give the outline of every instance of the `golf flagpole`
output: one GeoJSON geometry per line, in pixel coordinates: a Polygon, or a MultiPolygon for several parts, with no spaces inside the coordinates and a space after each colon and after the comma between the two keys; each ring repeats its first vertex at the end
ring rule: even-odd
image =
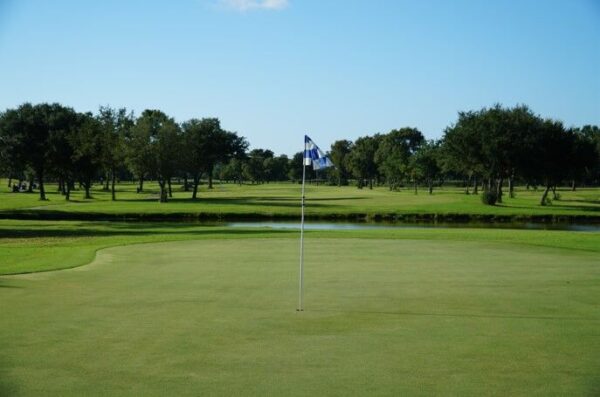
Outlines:
{"type": "Polygon", "coordinates": [[[332,166],[333,164],[329,159],[314,143],[309,137],[305,135],[304,149],[302,163],[302,186],[301,209],[300,240],[300,255],[299,278],[299,297],[297,311],[303,311],[303,290],[304,278],[303,274],[304,268],[304,229],[305,207],[305,189],[306,167],[311,165],[313,170],[316,170],[332,166]]]}
{"type": "Polygon", "coordinates": [[[304,249],[304,241],[303,237],[304,231],[304,222],[305,200],[305,190],[306,162],[305,158],[306,154],[303,155],[302,164],[303,171],[302,174],[302,182],[301,205],[301,215],[300,238],[300,255],[299,278],[299,299],[297,311],[303,311],[303,271],[304,249]]]}

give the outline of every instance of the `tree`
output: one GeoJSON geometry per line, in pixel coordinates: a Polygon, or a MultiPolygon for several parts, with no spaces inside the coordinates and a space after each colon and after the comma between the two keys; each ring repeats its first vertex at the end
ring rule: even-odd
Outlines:
{"type": "Polygon", "coordinates": [[[14,109],[9,109],[0,114],[0,172],[6,173],[8,177],[8,187],[11,187],[11,179],[16,178],[22,180],[24,171],[27,167],[26,163],[23,131],[19,129],[20,115],[18,111],[14,109]]]}
{"type": "Polygon", "coordinates": [[[535,149],[530,154],[532,159],[530,173],[537,176],[541,181],[545,188],[540,201],[540,205],[545,206],[547,203],[547,196],[550,190],[555,188],[557,184],[567,176],[569,171],[568,162],[574,143],[574,135],[572,131],[566,130],[561,122],[548,119],[539,122],[536,137],[536,142],[535,149]]]}
{"type": "Polygon", "coordinates": [[[20,114],[19,125],[18,129],[22,130],[23,138],[23,142],[24,156],[28,164],[34,171],[38,181],[39,187],[40,200],[46,200],[44,182],[48,165],[47,152],[48,142],[50,134],[50,128],[48,120],[52,105],[46,104],[42,104],[33,106],[27,103],[17,108],[20,114]]]}
{"type": "Polygon", "coordinates": [[[77,178],[85,190],[85,199],[92,199],[90,192],[93,182],[100,170],[102,165],[101,160],[103,148],[102,124],[90,113],[79,115],[78,127],[70,136],[69,141],[73,148],[74,172],[77,178]]]}
{"type": "Polygon", "coordinates": [[[244,177],[243,171],[244,169],[244,160],[236,158],[232,158],[221,170],[220,179],[227,181],[234,181],[240,185],[243,183],[244,177]]]}
{"type": "Polygon", "coordinates": [[[502,191],[503,181],[508,179],[510,195],[513,196],[514,179],[517,173],[526,171],[530,167],[528,156],[534,145],[533,141],[539,118],[533,114],[527,106],[519,106],[509,109],[496,104],[493,108],[484,108],[478,111],[460,112],[457,123],[451,127],[446,129],[443,141],[444,165],[448,169],[454,170],[470,177],[480,175],[487,179],[487,189],[492,189],[493,184],[496,191],[499,202],[502,202],[502,191]]]}
{"type": "Polygon", "coordinates": [[[164,118],[166,118],[162,112],[155,110],[145,110],[135,122],[131,129],[131,134],[126,140],[126,159],[132,173],[138,177],[139,183],[138,192],[143,192],[144,181],[156,164],[152,150],[152,144],[156,137],[158,128],[164,118]]]}
{"type": "Polygon", "coordinates": [[[285,155],[279,155],[281,156],[266,157],[263,165],[265,169],[266,177],[267,181],[283,181],[288,179],[289,166],[289,158],[285,155]]]}
{"type": "MultiPolygon", "coordinates": [[[[390,189],[393,190],[397,188],[403,178],[407,177],[409,173],[409,165],[410,157],[415,153],[425,140],[421,132],[415,128],[404,128],[397,130],[392,130],[387,134],[382,136],[375,155],[375,160],[378,169],[385,177],[390,189]]],[[[413,179],[416,181],[413,174],[413,179]]]]}
{"type": "Polygon", "coordinates": [[[303,172],[304,164],[304,152],[296,152],[292,157],[292,159],[290,159],[288,175],[289,179],[293,181],[301,181],[303,172]]]}
{"type": "Polygon", "coordinates": [[[331,145],[330,158],[334,166],[332,171],[336,178],[338,186],[347,185],[350,176],[349,161],[350,154],[353,146],[352,142],[348,140],[338,140],[331,145]]]}
{"type": "MultiPolygon", "coordinates": [[[[441,164],[445,173],[454,172],[469,179],[474,178],[474,193],[477,193],[477,175],[484,175],[484,165],[482,145],[482,138],[478,132],[476,127],[477,115],[473,112],[459,112],[459,117],[457,123],[445,129],[441,150],[441,164]]],[[[465,192],[469,194],[469,186],[467,182],[465,192]]]]}
{"type": "MultiPolygon", "coordinates": [[[[586,125],[581,128],[575,130],[576,142],[575,152],[572,157],[572,165],[574,169],[572,171],[574,179],[581,178],[585,178],[594,183],[600,182],[600,127],[593,125],[586,125]]],[[[575,188],[575,181],[573,180],[572,188],[575,188]]]]}
{"type": "Polygon", "coordinates": [[[373,185],[373,180],[377,175],[377,166],[375,160],[375,154],[377,151],[381,135],[377,134],[374,136],[365,136],[357,139],[349,156],[349,160],[350,168],[358,181],[358,187],[361,188],[365,185],[365,181],[369,184],[369,188],[372,189],[373,185]]]}
{"type": "Polygon", "coordinates": [[[145,110],[137,121],[136,127],[144,131],[149,138],[150,170],[152,175],[156,177],[159,184],[160,191],[159,202],[167,202],[167,197],[172,195],[170,190],[171,179],[178,168],[180,155],[183,143],[178,124],[171,118],[161,111],[157,110],[145,110]]]}
{"type": "MultiPolygon", "coordinates": [[[[3,117],[3,139],[9,143],[11,152],[10,157],[16,163],[32,169],[39,184],[40,200],[46,200],[44,180],[53,167],[52,159],[56,157],[52,155],[53,147],[52,142],[58,135],[62,136],[73,127],[75,116],[73,109],[65,107],[57,103],[32,105],[26,102],[13,111],[9,111],[3,117]]],[[[32,184],[30,180],[30,189],[32,184]]]]}
{"type": "Polygon", "coordinates": [[[116,201],[115,183],[118,171],[125,165],[126,155],[126,149],[125,142],[134,124],[134,117],[133,112],[127,112],[126,108],[114,109],[107,106],[99,108],[99,113],[97,117],[102,129],[102,145],[101,162],[111,183],[111,200],[116,201]]]}
{"type": "Polygon", "coordinates": [[[210,149],[210,139],[215,136],[220,128],[220,123],[218,119],[214,118],[205,118],[203,119],[192,119],[187,121],[182,124],[182,129],[184,138],[184,149],[183,153],[184,159],[184,170],[192,176],[193,189],[192,198],[196,200],[201,174],[208,169],[208,161],[207,156],[210,149]]]}
{"type": "MultiPolygon", "coordinates": [[[[433,181],[441,175],[441,168],[439,165],[439,144],[433,141],[429,141],[422,145],[414,154],[411,158],[409,168],[411,168],[416,179],[422,179],[427,183],[429,195],[433,193],[433,181]]],[[[415,185],[415,193],[416,191],[416,183],[415,185]]]]}
{"type": "Polygon", "coordinates": [[[243,168],[245,177],[250,180],[254,183],[262,183],[267,180],[268,172],[265,166],[266,160],[274,158],[274,154],[271,150],[257,149],[253,149],[248,155],[248,159],[245,163],[243,168]]]}
{"type": "Polygon", "coordinates": [[[498,202],[502,202],[502,188],[504,180],[508,180],[510,197],[514,198],[514,180],[516,175],[523,172],[523,168],[529,167],[527,158],[533,148],[534,144],[531,140],[535,135],[539,119],[528,107],[523,105],[512,108],[505,108],[496,104],[493,108],[480,110],[480,121],[479,132],[483,137],[483,152],[487,161],[490,177],[496,179],[496,193],[498,202]]]}
{"type": "Polygon", "coordinates": [[[57,111],[53,114],[55,128],[52,130],[48,140],[47,152],[49,163],[48,172],[58,179],[58,190],[64,195],[66,200],[70,200],[70,193],[73,187],[77,172],[77,166],[75,163],[75,148],[72,141],[73,135],[77,133],[81,123],[82,116],[76,113],[71,109],[64,108],[57,111]],[[62,127],[57,129],[58,119],[62,119],[61,123],[62,127]]]}
{"type": "Polygon", "coordinates": [[[192,176],[194,180],[194,185],[193,198],[196,198],[200,175],[204,172],[208,175],[209,189],[213,189],[213,171],[216,164],[228,162],[232,158],[243,158],[248,145],[247,141],[233,132],[222,130],[218,118],[205,118],[200,120],[196,119],[191,119],[183,124],[183,129],[185,144],[185,153],[186,164],[185,168],[192,176]]]}

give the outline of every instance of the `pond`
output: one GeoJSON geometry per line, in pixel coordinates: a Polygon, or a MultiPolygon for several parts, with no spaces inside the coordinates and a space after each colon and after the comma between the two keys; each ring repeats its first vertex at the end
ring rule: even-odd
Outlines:
{"type": "MultiPolygon", "coordinates": [[[[403,222],[399,223],[371,222],[356,223],[348,222],[323,222],[307,221],[305,224],[305,230],[362,230],[385,229],[415,229],[438,228],[471,228],[504,229],[547,230],[561,230],[583,232],[600,232],[600,224],[594,223],[554,223],[532,222],[439,222],[429,222],[409,223],[403,222]]],[[[300,222],[272,221],[268,221],[254,222],[248,221],[246,222],[233,222],[225,223],[224,226],[235,227],[266,227],[276,229],[300,229],[300,222]]]]}

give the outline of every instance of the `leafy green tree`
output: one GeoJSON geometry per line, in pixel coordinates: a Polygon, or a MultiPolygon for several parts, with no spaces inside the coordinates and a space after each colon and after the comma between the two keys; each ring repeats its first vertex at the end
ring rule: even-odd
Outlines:
{"type": "MultiPolygon", "coordinates": [[[[593,156],[595,159],[591,165],[584,161],[586,169],[583,173],[591,182],[596,184],[600,183],[600,127],[593,125],[585,125],[575,131],[579,138],[579,140],[588,140],[595,149],[595,155],[593,156]]],[[[584,157],[590,156],[590,153],[586,152],[590,149],[580,148],[586,151],[584,157]]],[[[588,145],[585,143],[581,142],[584,146],[588,145]]]]}
{"type": "Polygon", "coordinates": [[[289,165],[288,178],[293,181],[297,182],[302,180],[303,169],[304,165],[303,152],[296,152],[290,160],[289,165]]]}
{"type": "Polygon", "coordinates": [[[208,175],[209,189],[213,189],[213,172],[216,165],[220,163],[224,164],[233,158],[242,158],[248,146],[247,140],[233,132],[226,131],[221,128],[219,120],[215,118],[205,118],[200,120],[196,119],[191,119],[183,124],[185,147],[186,170],[192,175],[194,182],[193,198],[196,198],[200,175],[204,172],[208,175]]]}
{"type": "Polygon", "coordinates": [[[153,156],[153,160],[152,174],[156,176],[160,190],[159,202],[167,202],[168,198],[172,196],[171,187],[171,179],[178,169],[180,158],[179,156],[183,147],[183,141],[179,125],[171,118],[162,112],[158,111],[150,111],[150,113],[142,114],[142,117],[146,117],[147,124],[152,131],[151,148],[151,152],[153,156]]]}
{"type": "Polygon", "coordinates": [[[350,168],[357,179],[359,188],[363,188],[365,182],[368,183],[370,189],[373,189],[373,181],[377,175],[377,165],[375,161],[375,154],[378,149],[379,143],[381,139],[381,135],[377,134],[374,136],[365,136],[357,139],[348,158],[350,168]]]}
{"type": "Polygon", "coordinates": [[[159,202],[167,202],[167,197],[171,195],[171,179],[180,165],[180,156],[183,146],[183,142],[179,126],[173,119],[160,110],[151,110],[147,109],[142,112],[132,129],[129,156],[130,163],[140,177],[140,192],[143,187],[143,179],[145,175],[151,175],[157,178],[160,190],[159,202]]]}
{"type": "Polygon", "coordinates": [[[77,113],[72,109],[60,105],[51,107],[49,119],[50,131],[47,148],[48,168],[49,174],[58,178],[59,184],[59,189],[68,201],[70,197],[70,191],[74,184],[74,179],[77,174],[77,166],[74,161],[75,148],[71,141],[72,136],[78,132],[81,125],[82,115],[77,113]]]}
{"type": "Polygon", "coordinates": [[[144,180],[148,176],[155,166],[155,160],[152,145],[156,138],[158,129],[166,117],[163,113],[157,110],[145,110],[137,119],[132,127],[130,136],[126,138],[126,161],[132,173],[138,177],[139,181],[138,192],[142,192],[144,187],[144,180]]]}
{"type": "Polygon", "coordinates": [[[349,168],[349,159],[353,146],[352,142],[348,140],[338,140],[331,145],[330,158],[334,166],[332,172],[337,180],[337,186],[347,185],[351,172],[349,168]]]}
{"type": "Polygon", "coordinates": [[[4,117],[3,126],[3,136],[10,134],[11,138],[2,138],[9,141],[11,151],[17,151],[10,154],[14,160],[20,162],[27,168],[32,168],[39,185],[40,200],[46,200],[44,180],[52,170],[52,159],[56,157],[52,155],[54,138],[58,135],[63,135],[73,127],[74,111],[57,103],[32,105],[27,102],[13,111],[9,111],[4,117]]]}
{"type": "Polygon", "coordinates": [[[502,188],[504,180],[508,180],[510,198],[514,197],[514,178],[524,167],[528,167],[527,158],[534,148],[535,142],[530,139],[535,136],[539,119],[527,106],[517,106],[513,108],[505,108],[496,104],[493,108],[480,110],[480,122],[479,131],[483,138],[483,151],[491,177],[496,179],[496,192],[498,202],[502,202],[503,193],[502,188]]]}
{"type": "MultiPolygon", "coordinates": [[[[474,180],[474,193],[477,194],[477,176],[484,176],[484,165],[482,145],[482,138],[477,131],[477,115],[473,112],[460,112],[457,123],[445,129],[440,156],[442,167],[445,173],[455,173],[474,180]]],[[[469,193],[468,183],[465,192],[469,193]]]]}
{"type": "Polygon", "coordinates": [[[135,122],[133,112],[129,112],[124,108],[116,109],[106,106],[100,107],[99,112],[97,117],[102,129],[102,144],[101,163],[106,172],[107,178],[107,183],[110,178],[111,201],[116,201],[116,196],[115,185],[118,172],[125,165],[126,155],[126,141],[135,122]]]}
{"type": "MultiPolygon", "coordinates": [[[[70,135],[69,140],[73,150],[74,172],[76,177],[85,190],[85,199],[92,199],[90,192],[93,182],[99,174],[102,165],[101,160],[103,147],[102,126],[98,120],[90,113],[87,113],[79,115],[78,128],[70,135]]],[[[70,188],[69,183],[67,183],[67,196],[68,198],[70,188]]]]}
{"type": "Polygon", "coordinates": [[[530,109],[525,106],[519,106],[509,109],[496,104],[493,108],[484,108],[478,111],[460,112],[457,123],[446,129],[443,141],[443,161],[445,168],[459,172],[470,177],[480,175],[487,179],[487,189],[496,189],[498,202],[502,202],[502,187],[505,180],[509,180],[509,190],[512,197],[515,176],[519,173],[525,174],[530,167],[528,155],[535,146],[535,134],[539,118],[532,113],[530,109]]]}
{"type": "Polygon", "coordinates": [[[375,155],[375,162],[380,172],[384,175],[391,191],[395,189],[399,186],[402,179],[411,176],[416,183],[417,175],[410,175],[410,171],[409,164],[411,156],[418,150],[425,140],[421,132],[415,128],[404,128],[397,130],[392,130],[387,134],[382,136],[375,155]]]}
{"type": "Polygon", "coordinates": [[[550,190],[554,191],[557,185],[568,176],[569,170],[568,163],[574,143],[574,135],[572,131],[566,130],[561,122],[549,119],[538,123],[538,130],[536,136],[536,143],[535,150],[529,154],[533,160],[530,164],[529,172],[541,180],[545,188],[540,201],[540,205],[544,206],[548,202],[547,197],[550,190]]]}
{"type": "Polygon", "coordinates": [[[11,187],[11,182],[14,177],[20,181],[24,178],[24,171],[27,167],[26,162],[26,151],[24,147],[24,140],[23,131],[19,129],[20,117],[19,111],[15,109],[9,109],[4,112],[0,113],[0,172],[5,173],[8,177],[8,187],[11,187]]]}
{"type": "Polygon", "coordinates": [[[49,121],[49,115],[54,107],[59,106],[56,104],[52,105],[46,104],[32,105],[27,103],[20,106],[17,110],[20,114],[18,128],[23,133],[23,144],[24,154],[27,163],[35,173],[39,186],[40,200],[46,200],[44,181],[49,165],[47,153],[48,143],[51,129],[49,121]]]}
{"type": "Polygon", "coordinates": [[[52,130],[48,140],[47,153],[49,164],[48,173],[58,179],[58,189],[65,197],[67,201],[70,199],[70,193],[74,185],[78,170],[74,160],[75,152],[75,148],[72,142],[72,138],[78,131],[81,126],[82,115],[75,113],[73,110],[65,109],[54,115],[55,119],[62,118],[63,128],[55,128],[52,130]]]}
{"type": "MultiPolygon", "coordinates": [[[[428,187],[429,194],[433,193],[433,181],[441,176],[441,168],[439,164],[440,154],[439,143],[433,141],[429,141],[420,146],[416,152],[411,156],[409,168],[413,170],[413,175],[415,176],[415,180],[424,180],[428,187]]],[[[415,185],[415,193],[416,191],[416,183],[415,185]]]]}
{"type": "Polygon", "coordinates": [[[191,119],[183,123],[182,126],[184,145],[183,150],[184,166],[184,170],[191,175],[193,188],[192,198],[196,199],[201,176],[208,168],[208,152],[211,148],[210,142],[211,138],[217,135],[220,128],[220,123],[218,119],[214,118],[205,118],[203,119],[191,119]]]}
{"type": "Polygon", "coordinates": [[[265,171],[267,181],[283,181],[288,179],[289,165],[289,158],[285,155],[279,155],[281,156],[266,157],[263,164],[265,171]]]}
{"type": "Polygon", "coordinates": [[[596,148],[593,141],[584,135],[578,130],[573,130],[573,141],[569,158],[567,165],[568,169],[568,174],[571,184],[571,190],[575,192],[577,182],[583,180],[593,174],[593,171],[598,162],[596,148]]]}
{"type": "Polygon", "coordinates": [[[274,153],[270,150],[258,149],[254,149],[248,154],[248,159],[245,163],[243,167],[244,173],[245,178],[257,184],[267,181],[268,171],[265,166],[266,160],[274,158],[274,153]]]}
{"type": "Polygon", "coordinates": [[[241,185],[242,185],[244,178],[244,172],[243,174],[244,166],[244,160],[237,158],[232,158],[226,165],[222,167],[219,178],[228,182],[233,181],[241,185]]]}

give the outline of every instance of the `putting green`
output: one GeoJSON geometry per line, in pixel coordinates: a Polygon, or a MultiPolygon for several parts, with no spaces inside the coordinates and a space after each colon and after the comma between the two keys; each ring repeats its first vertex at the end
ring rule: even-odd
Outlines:
{"type": "Polygon", "coordinates": [[[85,395],[280,395],[439,395],[583,396],[600,394],[600,262],[598,253],[504,244],[447,241],[308,238],[306,246],[306,312],[296,313],[298,241],[294,239],[261,239],[210,240],[131,245],[101,250],[93,264],[70,270],[0,278],[0,395],[80,396],[85,395]]]}

